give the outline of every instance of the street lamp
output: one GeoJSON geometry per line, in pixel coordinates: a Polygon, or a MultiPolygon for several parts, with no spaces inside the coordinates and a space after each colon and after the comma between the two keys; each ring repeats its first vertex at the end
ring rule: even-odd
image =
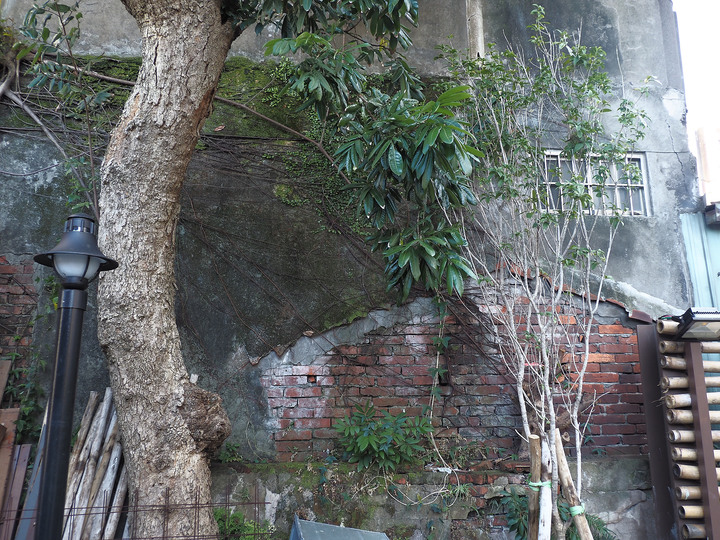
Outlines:
{"type": "Polygon", "coordinates": [[[62,237],[57,246],[49,252],[36,255],[33,260],[42,265],[53,267],[59,276],[62,287],[62,295],[60,303],[54,374],[50,399],[40,487],[40,494],[35,539],[40,540],[55,540],[62,537],[65,497],[70,451],[70,445],[83,317],[87,304],[87,287],[100,271],[117,269],[118,263],[102,254],[97,245],[95,220],[87,214],[73,214],[67,219],[62,237]]]}
{"type": "Polygon", "coordinates": [[[677,332],[677,337],[686,339],[707,340],[715,340],[720,339],[720,311],[714,308],[689,308],[683,315],[678,318],[679,326],[677,332]]]}

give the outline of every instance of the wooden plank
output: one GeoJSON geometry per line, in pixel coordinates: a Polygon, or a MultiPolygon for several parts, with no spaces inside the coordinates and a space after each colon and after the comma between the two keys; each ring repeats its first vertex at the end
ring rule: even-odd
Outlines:
{"type": "Polygon", "coordinates": [[[19,407],[14,409],[0,409],[0,425],[3,425],[6,429],[5,435],[0,443],[0,494],[2,494],[2,499],[0,499],[0,507],[5,498],[6,488],[11,468],[13,453],[13,449],[15,438],[15,425],[19,417],[20,411],[19,407]]]}
{"type": "Polygon", "coordinates": [[[0,526],[0,540],[12,540],[12,536],[18,516],[19,507],[28,463],[32,445],[26,444],[15,447],[12,477],[3,507],[2,518],[3,520],[0,526]]]}
{"type": "Polygon", "coordinates": [[[2,398],[2,394],[4,394],[12,364],[12,361],[8,360],[3,360],[5,361],[0,361],[0,399],[2,398]]]}
{"type": "Polygon", "coordinates": [[[37,510],[40,492],[40,482],[44,451],[47,431],[46,427],[48,410],[46,409],[45,415],[39,441],[32,473],[28,486],[24,505],[14,540],[34,540],[35,536],[35,531],[37,510]]]}

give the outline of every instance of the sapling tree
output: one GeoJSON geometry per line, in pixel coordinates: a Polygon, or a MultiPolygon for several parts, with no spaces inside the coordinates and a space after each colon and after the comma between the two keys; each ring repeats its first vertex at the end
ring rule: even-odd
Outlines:
{"type": "MultiPolygon", "coordinates": [[[[474,173],[473,194],[478,203],[471,213],[451,216],[451,221],[462,223],[462,233],[469,241],[466,253],[480,279],[478,285],[467,290],[465,301],[474,306],[495,306],[478,314],[515,388],[521,413],[523,437],[539,434],[548,458],[553,489],[558,481],[557,427],[569,428],[577,461],[577,493],[581,494],[582,447],[595,394],[586,392],[585,378],[591,347],[591,335],[602,293],[611,248],[623,216],[642,202],[640,169],[628,155],[643,135],[644,116],[630,99],[614,97],[611,81],[604,69],[605,54],[600,48],[581,45],[579,35],[550,30],[541,7],[535,6],[531,48],[526,52],[514,45],[502,50],[493,47],[484,58],[464,58],[448,47],[443,51],[454,77],[471,87],[472,105],[466,113],[480,161],[474,173]]],[[[554,489],[543,492],[552,495],[556,538],[565,537],[554,489]]],[[[550,538],[550,519],[545,519],[540,538],[550,538]]]]}

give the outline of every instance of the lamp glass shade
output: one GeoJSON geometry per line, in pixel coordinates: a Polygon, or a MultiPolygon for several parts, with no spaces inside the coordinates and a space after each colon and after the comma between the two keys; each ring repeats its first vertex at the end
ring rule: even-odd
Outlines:
{"type": "Polygon", "coordinates": [[[54,268],[60,277],[63,286],[67,288],[84,289],[100,272],[114,269],[118,266],[117,262],[105,256],[98,247],[97,243],[95,222],[91,216],[84,214],[73,214],[67,219],[64,232],[59,243],[50,251],[36,255],[34,259],[37,263],[54,268]]]}
{"type": "Polygon", "coordinates": [[[91,281],[95,278],[99,270],[100,265],[102,261],[97,257],[90,256],[83,254],[57,253],[53,255],[53,265],[57,273],[63,278],[82,278],[91,281]]]}
{"type": "Polygon", "coordinates": [[[720,337],[720,321],[694,321],[684,333],[682,337],[688,339],[706,340],[717,339],[720,337]]]}

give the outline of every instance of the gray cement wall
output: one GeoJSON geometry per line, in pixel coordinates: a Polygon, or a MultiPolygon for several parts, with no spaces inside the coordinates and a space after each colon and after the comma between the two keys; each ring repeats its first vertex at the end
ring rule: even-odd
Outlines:
{"type": "MultiPolygon", "coordinates": [[[[464,0],[448,0],[441,2],[420,0],[419,27],[411,30],[414,45],[410,58],[412,64],[418,67],[422,72],[435,74],[440,72],[440,66],[434,61],[436,45],[450,38],[457,49],[464,50],[471,45],[478,50],[482,47],[481,28],[481,18],[476,14],[472,19],[474,23],[467,26],[468,14],[478,10],[477,3],[464,0]]],[[[83,14],[81,37],[75,50],[79,54],[121,56],[141,56],[141,37],[137,25],[119,0],[80,0],[80,10],[83,14]]],[[[264,60],[264,43],[280,36],[270,28],[266,29],[258,36],[252,27],[244,31],[233,44],[231,54],[245,56],[256,61],[264,60]]],[[[21,24],[27,12],[35,2],[31,0],[6,0],[0,7],[0,16],[12,20],[17,25],[21,24]]]]}

